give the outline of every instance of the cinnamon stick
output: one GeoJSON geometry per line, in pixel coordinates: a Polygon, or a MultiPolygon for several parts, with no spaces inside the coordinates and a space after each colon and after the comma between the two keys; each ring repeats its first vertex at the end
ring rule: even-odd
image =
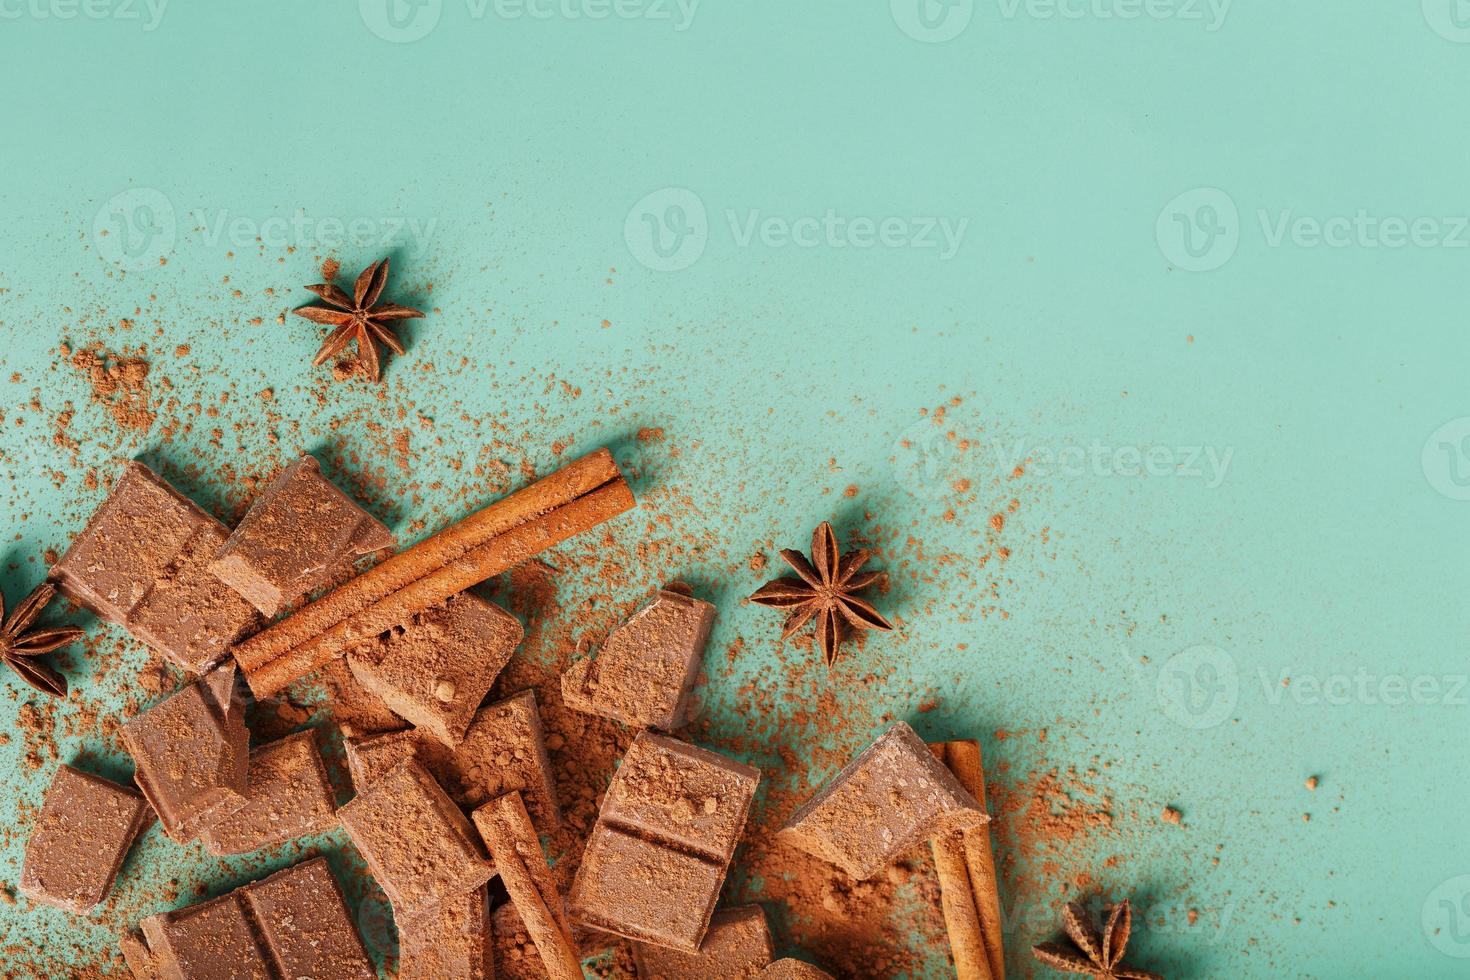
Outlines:
{"type": "MultiPolygon", "coordinates": [[[[956,961],[956,969],[960,971],[961,945],[973,950],[974,933],[967,929],[964,910],[966,906],[974,910],[985,961],[984,973],[972,964],[973,973],[958,972],[961,980],[1004,980],[1005,972],[1000,901],[988,823],[965,831],[952,839],[936,839],[933,843],[936,865],[940,873],[941,899],[956,961]],[[955,925],[951,924],[951,905],[955,906],[955,925]],[[962,866],[955,865],[955,857],[962,858],[962,866]]],[[[977,740],[956,740],[929,745],[933,754],[951,770],[962,785],[984,806],[986,797],[982,755],[977,740]]]]}
{"type": "Polygon", "coordinates": [[[494,860],[498,873],[552,980],[582,980],[583,974],[569,920],[549,873],[539,840],[519,792],[510,792],[475,810],[472,817],[494,860]]]}
{"type": "Polygon", "coordinates": [[[404,623],[414,615],[530,557],[635,506],[631,491],[608,452],[600,449],[392,557],[234,648],[233,652],[257,698],[268,696],[322,665],[357,642],[404,623]]]}
{"type": "Polygon", "coordinates": [[[941,890],[941,906],[955,966],[957,980],[994,980],[987,956],[979,915],[966,864],[962,832],[932,838],[931,845],[941,890]]]}

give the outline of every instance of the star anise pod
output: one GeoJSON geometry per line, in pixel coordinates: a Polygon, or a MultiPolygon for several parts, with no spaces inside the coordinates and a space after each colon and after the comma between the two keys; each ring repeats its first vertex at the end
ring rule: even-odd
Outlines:
{"type": "Polygon", "coordinates": [[[393,331],[392,323],[400,320],[424,317],[421,311],[389,302],[378,302],[388,278],[389,260],[385,258],[359,273],[352,297],[333,283],[316,284],[305,287],[334,307],[308,306],[293,310],[295,314],[316,323],[330,326],[334,328],[313,359],[313,365],[320,365],[346,348],[349,343],[356,341],[359,356],[370,380],[377,381],[380,376],[380,359],[376,343],[382,343],[401,356],[406,350],[393,331]]]}
{"type": "MultiPolygon", "coordinates": [[[[32,626],[55,595],[55,586],[48,582],[37,588],[0,624],[0,659],[28,684],[40,692],[59,698],[67,694],[67,682],[64,676],[52,668],[33,659],[76,641],[82,637],[84,631],[75,627],[54,627],[31,630],[32,626]]],[[[0,594],[0,616],[4,615],[4,597],[0,594]]]]}
{"type": "Polygon", "coordinates": [[[1069,903],[1064,910],[1064,929],[1071,943],[1044,943],[1033,947],[1033,955],[1044,964],[1062,972],[1091,975],[1096,980],[1163,980],[1158,974],[1124,965],[1122,961],[1131,932],[1131,909],[1128,900],[1112,907],[1103,935],[1098,936],[1089,921],[1087,911],[1079,903],[1069,903]]]}
{"type": "Polygon", "coordinates": [[[829,669],[834,665],[846,628],[888,630],[894,628],[870,603],[856,594],[887,579],[882,571],[859,572],[872,555],[864,548],[841,555],[831,524],[823,521],[813,533],[811,562],[797,550],[781,550],[781,556],[800,578],[778,578],[763,586],[748,598],[755,603],[791,610],[783,627],[783,638],[788,638],[817,616],[816,638],[829,669]]]}

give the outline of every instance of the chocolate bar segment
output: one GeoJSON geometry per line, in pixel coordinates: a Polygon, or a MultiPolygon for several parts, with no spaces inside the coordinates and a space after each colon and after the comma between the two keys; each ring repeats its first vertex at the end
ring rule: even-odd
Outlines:
{"type": "Polygon", "coordinates": [[[201,836],[209,852],[218,855],[235,855],[248,853],[306,835],[326,831],[336,825],[334,792],[312,730],[307,730],[257,748],[250,753],[248,777],[248,801],[241,809],[213,823],[202,831],[201,836]]]}
{"type": "Polygon", "coordinates": [[[348,654],[348,663],[356,679],[397,714],[451,747],[460,742],[491,685],[521,640],[523,630],[518,620],[499,607],[467,591],[413,617],[408,624],[354,647],[348,654]]]}
{"type": "Polygon", "coordinates": [[[243,720],[244,702],[234,697],[235,668],[232,662],[199,679],[124,725],[120,732],[123,743],[137,765],[135,779],[172,839],[184,844],[194,839],[202,828],[242,809],[249,801],[248,764],[248,733],[243,720]]]}
{"type": "Polygon", "coordinates": [[[318,589],[364,555],[392,547],[396,541],[388,529],[323,476],[316,458],[305,455],[284,468],[260,494],[229,538],[217,550],[209,569],[269,618],[276,616],[287,604],[318,589]]]}
{"type": "Polygon", "coordinates": [[[739,838],[759,779],[759,771],[715,753],[645,731],[639,735],[626,754],[609,787],[569,896],[570,915],[586,926],[691,954],[698,951],[739,838]]]}
{"type": "Polygon", "coordinates": [[[856,880],[872,878],[911,847],[932,837],[981,825],[989,819],[983,808],[905,722],[897,722],[794,814],[778,834],[779,839],[834,864],[856,880]]]}
{"type": "Polygon", "coordinates": [[[19,889],[28,898],[82,915],[105,899],[136,836],[152,818],[146,802],[138,792],[63,764],[53,779],[26,846],[19,889]]]}
{"type": "Polygon", "coordinates": [[[678,591],[663,589],[626,623],[614,630],[595,659],[575,662],[561,677],[564,702],[575,709],[608,717],[635,727],[656,728],[670,731],[680,728],[688,721],[691,691],[698,676],[715,613],[713,605],[678,591]]]}
{"type": "Polygon", "coordinates": [[[234,640],[258,619],[255,610],[232,590],[225,588],[205,569],[216,550],[228,537],[228,530],[141,463],[130,462],[105,502],[50,572],[62,593],[107,620],[118,623],[183,669],[200,673],[221,659],[234,640]]]}
{"type": "Polygon", "coordinates": [[[350,776],[356,792],[360,794],[381,777],[402,763],[411,759],[425,760],[418,754],[423,740],[417,730],[410,728],[396,731],[344,738],[343,742],[350,776]]]}
{"type": "Polygon", "coordinates": [[[268,980],[283,978],[332,978],[336,980],[372,980],[377,976],[354,925],[342,894],[323,858],[314,858],[207,902],[144,919],[141,924],[147,955],[156,965],[158,975],[166,980],[268,980]]]}
{"type": "Polygon", "coordinates": [[[398,922],[400,946],[398,980],[444,980],[451,977],[460,980],[494,980],[494,950],[487,888],[482,888],[450,899],[434,909],[412,919],[398,922]]]}
{"type": "Polygon", "coordinates": [[[392,903],[397,917],[412,918],[485,884],[495,872],[466,817],[420,764],[410,759],[382,776],[337,812],[339,819],[392,903]]]}
{"type": "Polygon", "coordinates": [[[774,950],[772,938],[763,909],[758,905],[749,905],[715,912],[698,953],[687,953],[634,942],[632,952],[640,980],[704,980],[715,977],[746,980],[757,977],[772,961],[774,950]]]}

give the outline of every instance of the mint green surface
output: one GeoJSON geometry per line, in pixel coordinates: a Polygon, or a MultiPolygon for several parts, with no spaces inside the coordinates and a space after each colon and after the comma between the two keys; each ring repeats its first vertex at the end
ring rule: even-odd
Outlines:
{"type": "MultiPolygon", "coordinates": [[[[742,686],[780,684],[775,613],[738,602],[767,576],[744,567],[754,549],[800,545],[821,518],[878,542],[895,587],[880,603],[903,627],[851,654],[833,685],[861,728],[828,738],[845,755],[893,713],[934,739],[980,733],[997,782],[1073,766],[1110,801],[1115,829],[1064,848],[1061,868],[1016,867],[1042,884],[1012,913],[1011,969],[1030,972],[1025,946],[1054,934],[1060,885],[1081,872],[1144,910],[1129,959],[1174,977],[1449,977],[1470,971],[1470,866],[1463,826],[1470,484],[1465,181],[1470,15],[1452,0],[1376,4],[1086,0],[866,4],[423,0],[161,4],[0,1],[0,60],[7,84],[0,151],[4,590],[12,604],[42,578],[41,551],[63,547],[104,493],[82,487],[85,469],[135,455],[173,467],[182,487],[221,511],[235,503],[208,472],[230,457],[248,474],[329,442],[381,473],[384,514],[405,538],[488,497],[474,464],[520,460],[468,420],[493,416],[539,470],[557,465],[551,447],[613,445],[689,547],[636,577],[619,602],[667,573],[708,582],[721,614],[711,651],[746,640],[732,669],[709,672],[710,729],[738,733],[742,686]],[[436,309],[389,364],[385,408],[362,386],[325,386],[307,365],[321,334],[302,320],[276,324],[330,254],[350,273],[384,253],[394,256],[394,298],[436,309]],[[180,404],[219,407],[173,437],[118,430],[71,367],[54,367],[60,341],[149,347],[180,404]],[[382,454],[395,428],[414,429],[412,474],[382,454]],[[70,401],[78,460],[54,442],[52,418],[70,401]],[[986,522],[1014,496],[1021,505],[994,542],[986,522]],[[629,439],[639,426],[664,427],[664,444],[629,439]],[[942,427],[920,414],[959,396],[942,427]],[[1183,828],[1159,821],[1165,804],[1183,811],[1183,828]],[[254,395],[270,386],[275,420],[254,395]]],[[[0,879],[17,882],[28,818],[58,760],[28,772],[20,732],[0,748],[0,879]]],[[[110,945],[114,930],[21,901],[0,907],[0,947],[110,945]]],[[[131,857],[118,894],[142,914],[171,845],[155,828],[131,857]]],[[[75,702],[58,712],[57,758],[90,749],[123,774],[127,761],[94,730],[70,732],[75,702]]],[[[94,678],[75,651],[69,676],[82,701],[121,706],[130,677],[94,678]]],[[[218,891],[247,878],[193,847],[184,884],[218,891]]],[[[29,696],[10,678],[0,708],[6,730],[29,696]]],[[[643,525],[625,521],[615,540],[631,556],[643,525]]],[[[947,975],[944,949],[929,949],[930,976],[947,975]]]]}

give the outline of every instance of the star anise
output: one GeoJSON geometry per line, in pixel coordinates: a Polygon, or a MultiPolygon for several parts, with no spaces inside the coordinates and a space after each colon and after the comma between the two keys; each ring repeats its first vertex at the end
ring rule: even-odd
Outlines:
{"type": "MultiPolygon", "coordinates": [[[[82,637],[84,631],[75,627],[54,627],[31,630],[32,626],[55,595],[55,586],[48,582],[37,588],[0,624],[0,659],[28,684],[40,692],[59,698],[67,694],[67,682],[64,676],[52,668],[33,659],[76,641],[82,637]]],[[[0,594],[0,616],[4,615],[4,597],[0,594]]]]}
{"type": "Polygon", "coordinates": [[[780,555],[799,577],[774,579],[749,597],[752,602],[790,610],[783,629],[783,638],[790,637],[815,616],[817,620],[816,637],[829,669],[834,665],[846,628],[888,630],[894,628],[870,603],[856,594],[873,585],[886,581],[886,573],[879,571],[859,573],[872,554],[863,548],[841,555],[830,523],[824,522],[813,532],[811,561],[793,549],[781,550],[780,555]]]}
{"type": "Polygon", "coordinates": [[[1128,900],[1112,907],[1103,935],[1099,936],[1094,930],[1083,906],[1077,903],[1069,903],[1064,910],[1064,929],[1072,943],[1044,943],[1033,947],[1033,955],[1044,964],[1062,972],[1091,975],[1096,980],[1162,980],[1161,975],[1122,964],[1131,930],[1131,909],[1128,900]]]}
{"type": "Polygon", "coordinates": [[[352,297],[333,283],[316,284],[305,287],[334,307],[306,306],[292,311],[297,315],[316,323],[335,327],[313,359],[313,365],[320,365],[346,348],[349,343],[356,341],[359,357],[370,380],[377,381],[380,376],[380,362],[377,343],[382,343],[399,355],[404,355],[405,349],[393,331],[392,323],[400,320],[424,317],[421,311],[389,302],[378,302],[388,277],[389,260],[385,258],[359,273],[352,297]]]}

